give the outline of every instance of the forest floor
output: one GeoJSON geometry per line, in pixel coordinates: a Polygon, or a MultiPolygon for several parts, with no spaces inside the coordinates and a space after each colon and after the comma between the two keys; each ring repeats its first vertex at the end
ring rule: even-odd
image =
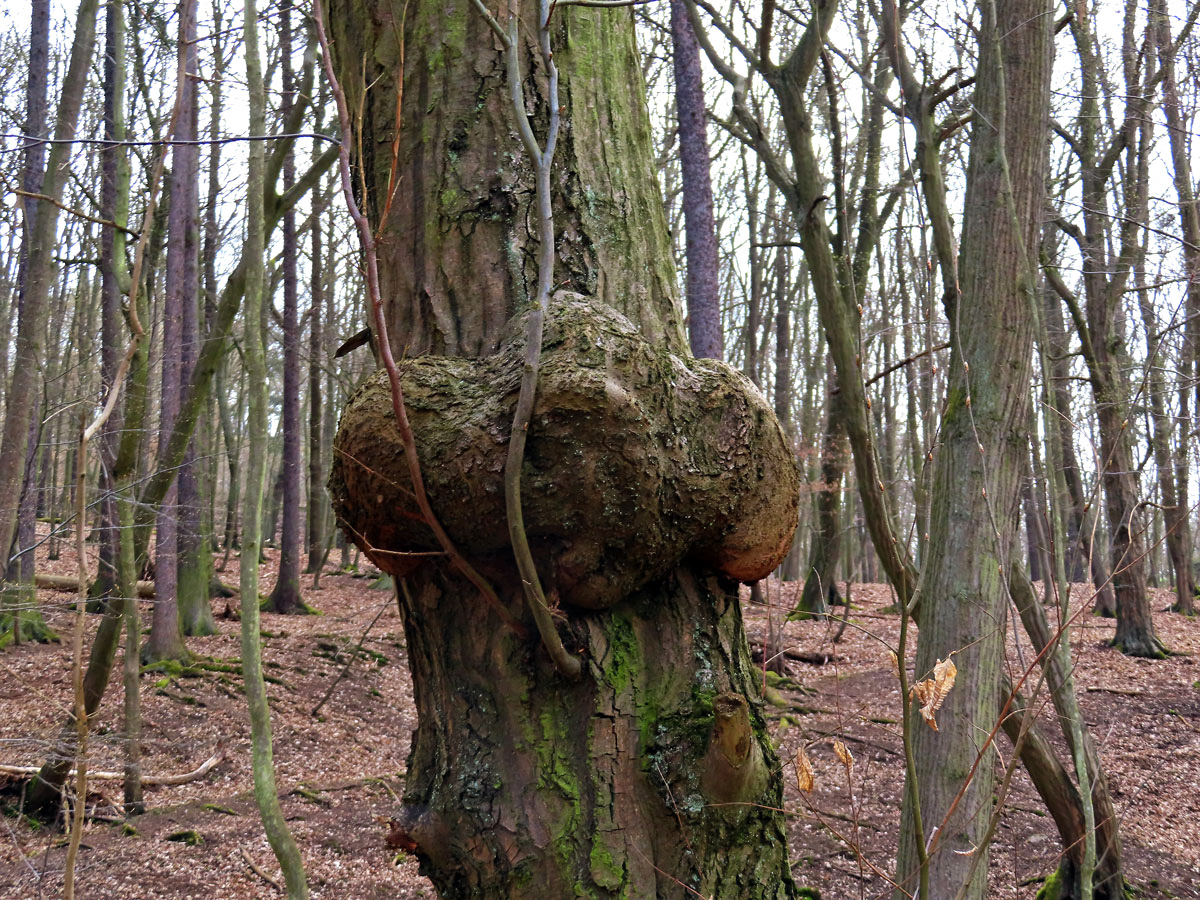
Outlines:
{"type": "MultiPolygon", "coordinates": [[[[414,861],[386,847],[386,818],[398,805],[415,717],[401,625],[390,590],[372,589],[372,579],[329,573],[316,591],[305,578],[306,600],[322,614],[298,617],[263,616],[263,642],[273,717],[276,765],[285,815],[302,849],[314,897],[404,900],[435,895],[414,861]],[[311,713],[352,656],[351,668],[316,718],[311,713]],[[364,632],[363,652],[352,653],[364,632]]],[[[783,624],[783,647],[805,658],[787,660],[788,678],[777,686],[791,708],[769,707],[771,726],[785,770],[790,846],[797,883],[819,889],[823,900],[885,897],[894,857],[904,771],[898,729],[900,698],[887,647],[895,646],[900,619],[882,611],[892,600],[884,585],[852,585],[852,611],[840,642],[833,643],[839,620],[783,624]],[[797,790],[793,761],[804,744],[815,770],[815,791],[802,797],[797,790]],[[855,760],[849,776],[833,752],[833,740],[845,741],[855,760]]],[[[119,823],[88,823],[77,869],[80,895],[91,900],[193,898],[220,900],[282,896],[265,878],[280,878],[254,806],[249,763],[249,727],[238,675],[208,670],[193,678],[143,674],[144,772],[170,774],[192,771],[224,741],[227,759],[202,779],[179,786],[147,789],[148,809],[128,835],[119,823]],[[189,831],[200,844],[170,839],[189,831]]],[[[1178,655],[1157,663],[1126,658],[1107,648],[1113,625],[1085,614],[1071,632],[1083,708],[1101,750],[1122,823],[1128,877],[1143,898],[1200,898],[1200,624],[1163,611],[1173,598],[1167,591],[1154,592],[1158,634],[1178,655]]],[[[35,764],[52,741],[70,704],[69,647],[26,644],[0,653],[0,764],[35,764]]],[[[1055,865],[1059,849],[1057,831],[1021,771],[1017,773],[991,850],[991,898],[1030,898],[1055,865]]],[[[61,834],[8,815],[0,817],[0,898],[18,900],[59,897],[66,849],[61,834]]],[[[92,769],[120,771],[121,676],[119,660],[92,741],[92,769]]],[[[188,641],[198,657],[237,662],[239,624],[223,615],[227,601],[214,600],[220,634],[188,641]]],[[[768,606],[745,604],[748,637],[755,643],[794,601],[794,586],[769,583],[768,606]]],[[[71,633],[70,595],[42,591],[41,600],[60,634],[71,633]]],[[[120,781],[92,781],[89,803],[119,804],[120,781]]],[[[74,564],[65,549],[60,561],[39,561],[39,571],[71,575],[74,564]]],[[[269,550],[261,590],[271,588],[277,553],[269,550]]],[[[1008,660],[1014,668],[1033,657],[1013,645],[1008,660]]],[[[220,577],[236,586],[237,558],[220,577]]],[[[1074,602],[1087,602],[1082,585],[1074,602]]]]}

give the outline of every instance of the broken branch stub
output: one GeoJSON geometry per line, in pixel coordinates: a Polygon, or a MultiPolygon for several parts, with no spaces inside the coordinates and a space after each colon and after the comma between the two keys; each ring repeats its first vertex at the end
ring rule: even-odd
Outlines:
{"type": "MultiPolygon", "coordinates": [[[[685,559],[743,582],[765,577],[786,556],[797,520],[799,482],[794,457],[769,405],[746,378],[718,360],[680,358],[641,337],[629,319],[580,295],[562,292],[553,298],[546,323],[541,370],[522,475],[522,498],[527,533],[537,562],[566,604],[593,609],[607,608],[685,559]]],[[[480,359],[423,356],[399,364],[405,397],[431,504],[453,541],[471,558],[503,565],[511,561],[503,488],[504,461],[524,352],[523,321],[517,319],[497,354],[480,359]]],[[[438,546],[413,501],[403,449],[392,419],[390,390],[382,372],[366,380],[342,413],[330,483],[335,509],[348,534],[384,572],[409,574],[438,546]]]]}

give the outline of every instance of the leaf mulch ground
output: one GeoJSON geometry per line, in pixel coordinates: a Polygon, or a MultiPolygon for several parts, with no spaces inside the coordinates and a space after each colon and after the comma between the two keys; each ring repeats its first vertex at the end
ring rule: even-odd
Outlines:
{"type": "MultiPolygon", "coordinates": [[[[434,897],[414,860],[387,849],[385,820],[398,804],[414,717],[401,625],[389,590],[371,589],[372,579],[327,573],[315,592],[306,578],[305,597],[322,615],[297,617],[263,616],[264,655],[273,715],[276,763],[285,814],[303,851],[314,896],[357,899],[434,897]],[[317,719],[310,714],[378,613],[361,651],[317,719]]],[[[840,642],[833,644],[838,622],[784,623],[782,645],[805,659],[790,659],[780,691],[792,707],[769,710],[786,776],[789,831],[795,878],[828,900],[887,896],[904,778],[897,723],[900,699],[886,649],[897,637],[898,617],[881,612],[892,600],[883,585],[854,585],[851,617],[840,642]],[[793,760],[803,744],[812,760],[817,788],[802,801],[796,786],[793,760]],[[855,758],[850,779],[834,753],[833,740],[843,740],[855,758]]],[[[148,813],[135,821],[137,835],[126,835],[118,823],[91,822],[78,865],[79,896],[101,900],[121,898],[274,898],[281,894],[251,868],[247,857],[269,878],[280,878],[254,807],[249,765],[249,731],[238,674],[207,670],[197,678],[143,674],[144,770],[164,774],[191,771],[225,740],[230,757],[206,777],[191,784],[147,790],[148,813]],[[195,831],[199,845],[168,838],[195,831]]],[[[1200,669],[1200,626],[1175,614],[1156,612],[1158,633],[1178,655],[1159,663],[1127,659],[1106,648],[1113,624],[1085,615],[1071,634],[1084,710],[1102,751],[1122,819],[1128,876],[1145,898],[1200,898],[1200,669]]],[[[60,645],[26,645],[0,653],[0,763],[36,764],[56,733],[69,703],[69,649],[60,645]]],[[[1056,863],[1058,834],[1023,775],[1018,776],[993,847],[990,897],[1029,899],[1056,863]]],[[[61,834],[6,815],[0,819],[0,898],[18,900],[60,896],[65,849],[61,834]]],[[[120,770],[120,660],[93,739],[92,769],[120,770]]],[[[771,583],[767,606],[744,604],[751,643],[794,602],[794,586],[771,583]]],[[[193,653],[212,660],[237,662],[238,622],[218,617],[219,635],[188,641],[193,653]]],[[[69,595],[41,592],[41,599],[59,633],[70,633],[69,595]]],[[[120,802],[120,783],[92,782],[99,807],[120,802]]],[[[74,565],[65,548],[59,562],[39,561],[39,571],[70,575],[74,565]]],[[[275,553],[261,568],[264,593],[272,587],[275,553]]],[[[237,560],[220,577],[236,585],[237,560]]],[[[1170,594],[1157,592],[1155,610],[1169,606],[1170,594]]],[[[1010,647],[1011,665],[1023,658],[1010,647]]],[[[213,600],[219,615],[227,601],[213,600]]]]}

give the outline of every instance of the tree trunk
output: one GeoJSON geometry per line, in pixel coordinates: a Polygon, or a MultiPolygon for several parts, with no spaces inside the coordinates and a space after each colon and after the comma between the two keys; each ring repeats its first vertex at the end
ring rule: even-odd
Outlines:
{"type": "MultiPolygon", "coordinates": [[[[194,194],[198,149],[195,145],[179,144],[173,145],[167,225],[168,233],[165,291],[163,304],[162,357],[158,465],[161,471],[168,463],[164,453],[180,411],[183,367],[183,322],[185,305],[195,302],[195,240],[197,205],[194,194]]],[[[155,554],[156,601],[154,605],[150,635],[143,651],[146,662],[187,658],[188,652],[183,642],[178,597],[180,502],[178,479],[173,481],[158,509],[155,554]]],[[[180,0],[179,53],[187,72],[195,71],[196,0],[180,0]]],[[[191,77],[180,82],[179,114],[175,132],[184,140],[194,141],[196,83],[191,77]]],[[[187,464],[186,449],[183,465],[187,464]]]]}
{"type": "MultiPolygon", "coordinates": [[[[1082,101],[1076,145],[1081,165],[1083,231],[1079,238],[1081,251],[1088,262],[1082,273],[1087,305],[1077,324],[1081,331],[1097,413],[1102,474],[1110,539],[1110,559],[1116,606],[1117,629],[1113,644],[1125,654],[1159,659],[1165,652],[1155,633],[1146,586],[1144,519],[1139,501],[1138,476],[1134,466],[1129,404],[1130,392],[1125,373],[1129,367],[1122,303],[1136,249],[1137,221],[1144,221],[1144,211],[1137,209],[1138,176],[1127,170],[1122,192],[1125,200],[1117,236],[1108,212],[1108,182],[1118,155],[1103,151],[1098,144],[1101,84],[1090,13],[1082,6],[1070,25],[1081,61],[1080,77],[1082,101]]],[[[1126,116],[1137,119],[1140,85],[1131,82],[1134,66],[1126,65],[1126,116]]],[[[1134,54],[1131,31],[1126,27],[1124,50],[1127,58],[1134,54]]],[[[1127,26],[1133,7],[1126,7],[1127,26]]]]}
{"type": "Polygon", "coordinates": [[[1048,110],[1053,46],[1050,9],[1046,0],[1021,0],[1000,4],[983,0],[978,65],[960,255],[960,316],[951,318],[950,383],[935,470],[929,548],[923,576],[923,605],[915,669],[917,679],[927,678],[938,661],[954,657],[960,675],[937,716],[939,731],[925,726],[911,706],[904,712],[915,764],[904,799],[897,868],[900,897],[919,888],[921,897],[986,897],[988,845],[991,828],[994,749],[980,747],[980,729],[989,730],[1000,712],[997,690],[1003,647],[1007,592],[1004,573],[1018,537],[1018,510],[1026,447],[1013,436],[1024,433],[1028,416],[1033,330],[1030,312],[1046,162],[1043,129],[1048,110]]]}
{"type": "Polygon", "coordinates": [[[1193,615],[1196,586],[1191,566],[1192,550],[1189,492],[1189,463],[1188,450],[1191,434],[1188,396],[1196,389],[1196,410],[1200,413],[1200,386],[1196,386],[1194,379],[1200,354],[1200,210],[1193,186],[1186,128],[1181,114],[1179,92],[1170,50],[1172,44],[1169,18],[1165,1],[1156,0],[1152,5],[1154,32],[1160,64],[1165,69],[1162,99],[1173,166],[1173,173],[1179,208],[1182,250],[1187,278],[1187,323],[1180,367],[1180,422],[1184,424],[1175,449],[1176,506],[1172,530],[1176,537],[1179,558],[1186,566],[1176,569],[1176,603],[1173,609],[1186,615],[1193,615]]]}
{"type": "Polygon", "coordinates": [[[830,607],[841,600],[836,581],[837,567],[840,561],[843,539],[841,518],[842,504],[842,485],[848,463],[849,451],[835,369],[831,362],[827,367],[827,396],[825,425],[821,459],[820,481],[816,498],[816,527],[813,532],[809,563],[804,575],[804,583],[799,601],[792,615],[799,618],[827,613],[830,607]]]}
{"type": "MultiPolygon", "coordinates": [[[[213,571],[210,536],[211,528],[206,521],[202,489],[203,471],[197,436],[192,437],[178,475],[177,597],[180,625],[183,635],[202,636],[217,633],[209,600],[213,571]]],[[[192,382],[200,343],[199,196],[200,146],[181,147],[187,153],[175,157],[175,167],[187,166],[182,175],[187,196],[186,223],[183,244],[182,277],[180,287],[181,338],[179,377],[180,397],[192,382]]],[[[190,24],[193,34],[188,53],[188,99],[180,115],[180,136],[193,141],[198,137],[198,92],[197,77],[198,52],[194,37],[196,25],[194,14],[190,24]]]]}
{"type": "MultiPolygon", "coordinates": [[[[267,376],[265,360],[265,331],[260,314],[264,300],[265,229],[263,199],[265,159],[263,143],[255,142],[250,146],[247,171],[247,233],[245,249],[248,266],[245,287],[245,362],[249,387],[247,425],[249,450],[243,518],[244,536],[240,573],[241,603],[240,648],[251,731],[254,794],[266,835],[285,877],[289,900],[308,900],[309,892],[299,850],[284,818],[279,799],[274,768],[271,717],[263,674],[259,620],[259,561],[267,437],[267,376]]],[[[258,47],[258,18],[255,0],[245,0],[243,20],[250,130],[256,134],[265,134],[265,91],[258,47]]]]}
{"type": "MultiPolygon", "coordinates": [[[[290,209],[283,217],[282,239],[283,255],[282,259],[284,304],[283,317],[283,375],[282,420],[283,443],[280,478],[282,483],[280,551],[278,577],[268,601],[268,608],[275,613],[295,614],[307,611],[300,589],[300,505],[301,471],[300,376],[298,305],[297,242],[295,212],[290,209]]],[[[292,64],[291,3],[285,1],[280,16],[280,50],[282,58],[283,100],[281,114],[286,118],[295,102],[295,88],[292,64]]],[[[283,184],[285,192],[293,186],[295,178],[294,152],[289,148],[283,164],[283,184]]]]}
{"type": "MultiPolygon", "coordinates": [[[[13,543],[22,488],[25,481],[30,432],[42,380],[49,297],[54,274],[54,253],[57,246],[58,207],[70,172],[69,160],[70,142],[74,139],[95,37],[98,0],[81,0],[68,68],[62,84],[55,126],[55,142],[50,149],[43,179],[35,191],[51,198],[50,202],[25,198],[25,209],[32,210],[22,246],[25,262],[11,383],[7,393],[0,460],[0,553],[7,554],[13,543]]],[[[32,9],[31,78],[27,94],[27,120],[40,133],[44,132],[45,84],[48,44],[49,8],[39,3],[32,9]]],[[[26,158],[25,183],[35,176],[41,151],[26,158]]]]}
{"type": "MultiPolygon", "coordinates": [[[[326,468],[323,439],[324,402],[331,401],[331,397],[322,398],[322,368],[325,357],[323,327],[324,281],[322,235],[322,216],[326,207],[326,194],[319,188],[313,195],[311,242],[311,279],[310,284],[308,394],[309,412],[307,538],[308,560],[305,572],[318,574],[327,552],[328,538],[326,525],[327,497],[323,484],[326,468]]],[[[315,141],[314,155],[319,155],[320,143],[315,141]]],[[[320,121],[314,124],[314,129],[319,130],[320,121]]],[[[316,108],[324,108],[320,101],[316,108]]]]}
{"type": "MultiPolygon", "coordinates": [[[[565,118],[551,179],[558,240],[556,266],[563,288],[548,320],[522,481],[525,524],[542,576],[560,601],[558,631],[584,664],[581,681],[564,681],[529,631],[510,548],[499,481],[524,350],[519,316],[533,294],[535,237],[524,226],[533,173],[512,139],[513,115],[496,40],[472,4],[413,3],[400,23],[387,2],[355,6],[335,0],[329,9],[335,60],[352,109],[360,109],[366,214],[380,232],[380,278],[393,351],[403,362],[406,392],[431,503],[458,546],[493,582],[506,609],[526,623],[514,631],[450,566],[403,553],[439,551],[426,528],[414,520],[386,381],[371,377],[343,413],[330,488],[345,528],[376,564],[400,576],[418,719],[400,824],[442,897],[512,898],[554,896],[785,898],[794,896],[780,818],[781,773],[766,735],[732,576],[750,581],[768,573],[789,546],[795,513],[795,465],[772,412],[743,378],[718,361],[687,361],[662,208],[654,179],[631,12],[557,8],[551,25],[565,118]]],[[[546,126],[544,74],[522,42],[521,56],[535,133],[546,126]]],[[[522,3],[523,35],[537,30],[535,5],[522,3]]]]}
{"type": "MultiPolygon", "coordinates": [[[[1053,421],[1057,423],[1062,456],[1063,474],[1069,499],[1068,518],[1065,529],[1068,540],[1066,564],[1069,581],[1082,581],[1089,570],[1096,595],[1096,609],[1101,615],[1115,616],[1116,603],[1103,544],[1098,545],[1094,502],[1087,502],[1084,493],[1082,478],[1075,448],[1075,432],[1071,398],[1069,349],[1059,298],[1051,283],[1042,291],[1043,307],[1050,372],[1053,380],[1052,389],[1049,393],[1053,406],[1053,421]]],[[[1053,238],[1048,233],[1044,240],[1044,253],[1052,257],[1053,238]]],[[[1052,273],[1047,273],[1048,281],[1053,281],[1052,273]]]]}
{"type": "Polygon", "coordinates": [[[686,245],[686,294],[690,347],[695,357],[723,358],[723,336],[718,288],[719,267],[707,135],[707,119],[698,44],[687,14],[685,0],[670,0],[670,17],[682,185],[682,201],[685,223],[686,245]]]}

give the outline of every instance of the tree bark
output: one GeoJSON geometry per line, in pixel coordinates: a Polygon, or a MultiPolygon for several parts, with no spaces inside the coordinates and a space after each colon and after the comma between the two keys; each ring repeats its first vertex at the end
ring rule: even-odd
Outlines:
{"type": "MultiPolygon", "coordinates": [[[[565,116],[552,175],[559,279],[565,289],[548,320],[523,475],[523,514],[540,574],[561,600],[557,629],[585,669],[578,683],[560,679],[536,640],[506,627],[454,569],[405,552],[440,552],[407,500],[387,388],[377,375],[351,402],[341,424],[331,485],[346,531],[376,563],[401,575],[405,624],[419,716],[400,826],[442,897],[513,898],[589,894],[652,897],[794,897],[779,814],[782,775],[766,737],[733,583],[721,567],[751,581],[788,548],[795,515],[794,465],[771,411],[746,381],[718,362],[688,360],[661,203],[652,176],[648,124],[629,11],[558,8],[551,23],[565,116]],[[686,476],[688,458],[703,472],[721,473],[762,503],[790,492],[782,512],[772,507],[768,539],[741,531],[734,494],[713,483],[709,494],[686,476]],[[660,482],[670,510],[638,492],[660,482]],[[719,508],[698,507],[706,493],[719,508]]],[[[505,606],[527,622],[508,541],[499,479],[524,352],[519,314],[532,298],[537,242],[525,225],[533,173],[512,142],[512,116],[500,56],[484,18],[469,4],[411,3],[401,24],[391,4],[329,4],[335,60],[351,109],[364,109],[356,140],[366,186],[364,210],[379,235],[382,293],[394,354],[404,358],[403,378],[431,503],[462,551],[493,581],[505,606]]],[[[523,88],[536,133],[546,126],[544,74],[522,42],[523,88]]],[[[535,4],[521,3],[522,35],[537,32],[535,4]]]]}
{"type": "MultiPolygon", "coordinates": [[[[1054,413],[1052,425],[1057,422],[1062,458],[1062,472],[1068,495],[1066,533],[1068,540],[1066,563],[1070,581],[1082,581],[1089,571],[1096,596],[1096,611],[1103,615],[1115,616],[1116,604],[1104,548],[1097,545],[1095,502],[1088,502],[1085,497],[1081,472],[1075,448],[1075,433],[1070,382],[1069,348],[1058,294],[1053,286],[1054,272],[1046,271],[1047,285],[1042,292],[1046,338],[1052,382],[1050,393],[1054,413]]],[[[1052,258],[1053,238],[1046,234],[1043,253],[1052,258]]]]}
{"type": "Polygon", "coordinates": [[[1016,437],[1025,433],[1029,406],[1033,329],[1029,309],[1033,298],[1038,227],[1044,194],[1045,144],[1042,136],[1049,105],[1052,52],[1051,11],[1045,0],[1018,0],[1002,4],[982,0],[979,54],[959,265],[961,291],[956,302],[962,314],[951,318],[950,386],[941,426],[942,446],[936,459],[928,556],[923,575],[923,605],[915,669],[917,679],[926,678],[938,661],[954,657],[960,675],[938,715],[937,732],[906,710],[915,764],[904,799],[897,869],[900,897],[919,888],[922,897],[985,898],[994,750],[980,745],[980,730],[988,731],[1000,713],[997,689],[1003,645],[1007,592],[1004,573],[1018,537],[1017,515],[1026,448],[1016,437]]]}
{"type": "Polygon", "coordinates": [[[1192,553],[1191,509],[1189,496],[1189,459],[1190,429],[1189,396],[1196,389],[1196,409],[1200,413],[1200,389],[1195,388],[1194,378],[1200,358],[1200,209],[1193,185],[1186,130],[1181,113],[1179,91],[1175,73],[1175,61],[1171,54],[1172,43],[1169,17],[1164,0],[1154,0],[1151,12],[1159,62],[1164,69],[1162,105],[1165,116],[1179,209],[1182,251],[1187,279],[1187,326],[1180,364],[1179,413],[1180,421],[1185,424],[1177,441],[1174,456],[1176,491],[1176,506],[1168,526],[1179,548],[1174,552],[1182,566],[1176,566],[1176,612],[1194,616],[1196,586],[1191,565],[1192,553]]]}
{"type": "MultiPolygon", "coordinates": [[[[187,636],[215,635],[216,627],[209,600],[213,570],[210,535],[212,526],[207,522],[202,494],[203,470],[197,436],[193,435],[178,473],[177,538],[177,600],[181,632],[187,636]]],[[[179,394],[180,398],[192,381],[201,340],[199,251],[200,245],[199,178],[200,146],[179,147],[188,153],[175,157],[175,167],[187,166],[183,173],[187,201],[180,293],[180,315],[179,394]]],[[[188,58],[188,96],[186,105],[180,112],[180,134],[186,133],[190,141],[198,138],[198,48],[195,42],[195,19],[194,15],[188,58]]]]}
{"type": "MultiPolygon", "coordinates": [[[[318,574],[327,553],[328,539],[326,524],[328,503],[323,484],[326,468],[323,438],[324,403],[332,398],[322,396],[322,365],[325,358],[323,326],[324,285],[325,273],[323,267],[322,216],[326,207],[326,196],[323,190],[317,189],[313,196],[311,240],[311,266],[309,326],[308,404],[309,408],[307,540],[308,556],[306,572],[318,574]]],[[[314,148],[314,155],[319,155],[319,142],[314,148]]],[[[319,120],[313,127],[319,130],[319,120]]]]}

